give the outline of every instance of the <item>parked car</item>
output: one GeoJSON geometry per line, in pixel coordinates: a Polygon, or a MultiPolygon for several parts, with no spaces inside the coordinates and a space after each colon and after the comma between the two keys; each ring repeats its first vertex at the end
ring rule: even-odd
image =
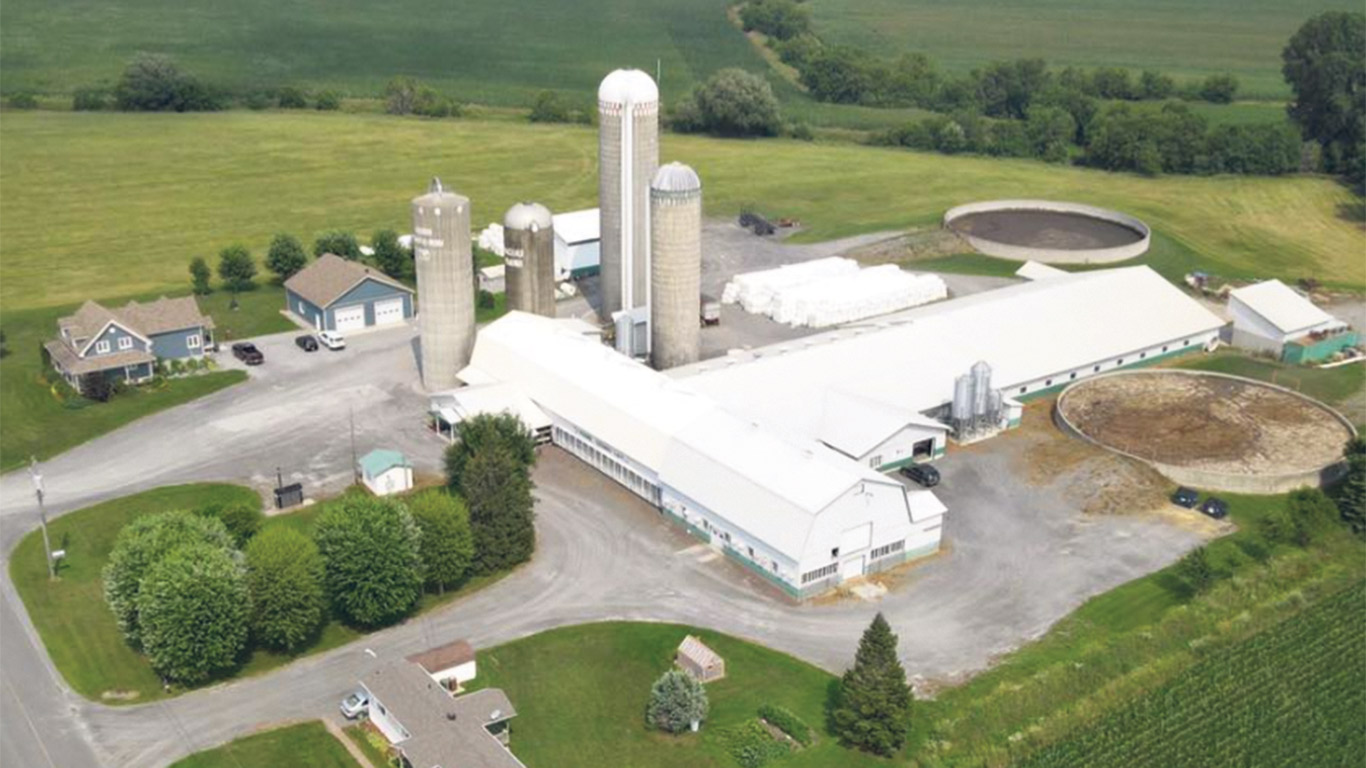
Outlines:
{"type": "Polygon", "coordinates": [[[251,366],[260,365],[264,362],[264,355],[254,344],[247,342],[240,342],[232,345],[231,349],[233,355],[247,365],[251,366]]]}
{"type": "Polygon", "coordinates": [[[296,338],[295,342],[297,346],[306,352],[313,352],[318,350],[319,346],[317,339],[311,335],[303,335],[296,338]]]}
{"type": "Polygon", "coordinates": [[[318,334],[318,338],[323,346],[325,346],[331,350],[340,350],[345,348],[345,340],[342,335],[333,331],[323,331],[318,334]]]}
{"type": "Polygon", "coordinates": [[[911,464],[900,469],[900,474],[925,488],[935,487],[940,481],[940,472],[934,467],[927,464],[911,464]]]}
{"type": "Polygon", "coordinates": [[[1200,511],[1210,517],[1217,520],[1221,520],[1227,516],[1229,507],[1226,501],[1216,497],[1208,497],[1200,507],[1200,511]]]}
{"type": "Polygon", "coordinates": [[[721,302],[713,297],[702,294],[700,304],[701,323],[705,326],[715,325],[720,324],[721,302]]]}
{"type": "Polygon", "coordinates": [[[1174,504],[1188,509],[1192,509],[1197,505],[1199,498],[1198,492],[1192,489],[1185,487],[1179,487],[1170,499],[1174,504]]]}
{"type": "Polygon", "coordinates": [[[368,712],[369,701],[367,693],[361,689],[357,689],[346,696],[340,703],[340,710],[344,717],[348,719],[356,719],[364,715],[368,712]]]}

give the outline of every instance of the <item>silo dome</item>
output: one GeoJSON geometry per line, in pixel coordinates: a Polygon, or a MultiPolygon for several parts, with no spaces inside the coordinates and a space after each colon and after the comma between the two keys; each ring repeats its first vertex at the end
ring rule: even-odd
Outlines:
{"type": "Polygon", "coordinates": [[[508,229],[537,231],[550,228],[552,224],[552,215],[548,208],[538,203],[519,202],[513,205],[505,214],[504,227],[508,229]]]}
{"type": "Polygon", "coordinates": [[[677,162],[672,162],[659,168],[652,183],[652,189],[662,192],[673,193],[684,193],[700,191],[701,187],[700,179],[697,174],[690,166],[677,162]]]}
{"type": "Polygon", "coordinates": [[[645,72],[635,69],[618,69],[609,74],[600,85],[598,93],[598,101],[622,104],[629,102],[636,103],[657,102],[659,98],[658,89],[653,79],[645,72]]]}

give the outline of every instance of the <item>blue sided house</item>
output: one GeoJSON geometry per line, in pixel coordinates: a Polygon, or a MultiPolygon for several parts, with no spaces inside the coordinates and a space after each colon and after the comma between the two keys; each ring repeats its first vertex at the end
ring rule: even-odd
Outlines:
{"type": "Polygon", "coordinates": [[[194,297],[162,298],[150,303],[131,302],[117,310],[107,308],[93,301],[86,301],[75,314],[57,319],[59,338],[44,344],[54,369],[79,392],[86,376],[97,373],[113,381],[142,382],[154,376],[157,359],[202,358],[206,348],[212,348],[213,320],[201,312],[194,297]]]}
{"type": "Polygon", "coordinates": [[[413,291],[396,280],[363,264],[326,253],[286,281],[286,311],[305,325],[320,331],[325,330],[342,333],[404,322],[414,316],[413,291]]]}

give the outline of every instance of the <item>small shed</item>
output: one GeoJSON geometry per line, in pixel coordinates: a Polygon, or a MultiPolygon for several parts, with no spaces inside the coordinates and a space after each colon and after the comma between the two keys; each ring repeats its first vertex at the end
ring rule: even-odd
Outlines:
{"type": "Polygon", "coordinates": [[[475,679],[477,672],[475,652],[469,642],[464,639],[460,639],[407,657],[407,660],[420,666],[436,681],[453,690],[459,690],[467,683],[475,679]]]}
{"type": "Polygon", "coordinates": [[[1269,280],[1233,290],[1229,295],[1228,306],[1233,322],[1232,340],[1234,345],[1275,355],[1285,362],[1296,364],[1313,362],[1329,358],[1338,352],[1358,343],[1358,335],[1347,323],[1328,314],[1291,288],[1277,280],[1269,280]]]}
{"type": "Polygon", "coordinates": [[[721,657],[695,636],[687,635],[676,651],[675,663],[692,677],[702,683],[718,680],[725,677],[725,662],[721,657]]]}
{"type": "Polygon", "coordinates": [[[384,496],[407,491],[413,487],[413,473],[411,464],[401,452],[389,449],[376,449],[363,456],[358,463],[362,481],[372,492],[379,496],[384,496]]]}

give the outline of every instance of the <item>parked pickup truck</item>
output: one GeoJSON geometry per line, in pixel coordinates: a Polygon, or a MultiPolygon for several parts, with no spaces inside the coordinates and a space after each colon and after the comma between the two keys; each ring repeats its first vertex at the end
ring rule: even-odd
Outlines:
{"type": "Polygon", "coordinates": [[[240,342],[232,345],[231,349],[233,356],[249,366],[261,365],[264,361],[264,354],[250,342],[240,342]]]}

